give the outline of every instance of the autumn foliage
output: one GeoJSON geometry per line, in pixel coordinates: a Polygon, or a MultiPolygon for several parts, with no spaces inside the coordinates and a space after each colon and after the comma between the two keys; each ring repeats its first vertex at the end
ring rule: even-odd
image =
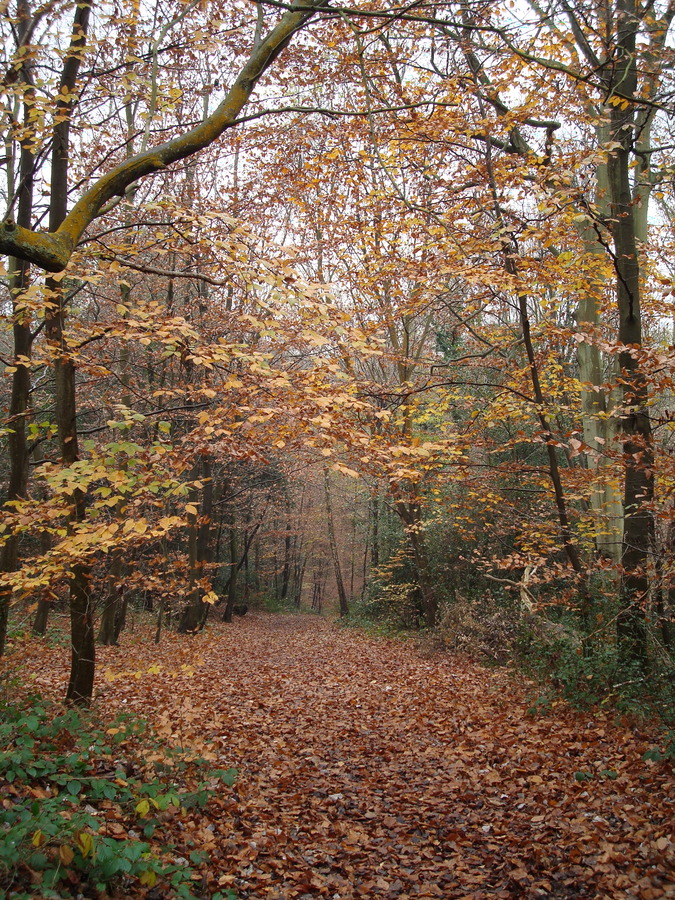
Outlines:
{"type": "MultiPolygon", "coordinates": [[[[259,611],[310,610],[390,631],[425,631],[443,651],[526,668],[575,704],[603,709],[585,744],[567,707],[555,706],[555,722],[523,719],[524,696],[510,684],[504,709],[488,698],[492,675],[472,668],[454,725],[444,704],[456,663],[409,660],[396,644],[378,644],[316,624],[289,625],[289,665],[302,667],[303,645],[317,642],[297,689],[320,722],[320,696],[351,706],[350,684],[361,684],[356,647],[386,669],[397,729],[363,719],[355,732],[335,707],[326,724],[326,755],[310,753],[297,795],[284,780],[285,817],[309,815],[312,833],[280,824],[262,808],[224,856],[239,860],[218,886],[209,867],[202,890],[298,895],[409,896],[496,890],[535,896],[631,892],[648,900],[664,889],[655,852],[670,848],[665,831],[636,812],[634,837],[609,814],[610,798],[636,790],[639,747],[623,767],[602,749],[619,739],[609,709],[673,721],[673,296],[672,2],[424,2],[400,8],[377,0],[342,8],[328,2],[120,2],[103,7],[13,0],[1,8],[4,173],[0,249],[6,256],[1,339],[0,648],[36,667],[47,649],[24,635],[67,641],[43,662],[48,693],[59,665],[70,665],[64,693],[69,705],[156,709],[160,739],[175,733],[175,704],[191,703],[202,721],[217,721],[245,794],[250,761],[236,735],[268,705],[265,654],[282,654],[282,640],[259,611]],[[220,696],[224,661],[212,658],[204,633],[231,657],[234,633],[256,663],[220,696]],[[350,812],[348,781],[367,768],[368,734],[377,735],[381,782],[368,772],[369,811],[350,812]],[[535,771],[552,742],[578,748],[576,783],[535,771]],[[208,650],[203,676],[184,685],[178,669],[208,650]],[[165,649],[171,679],[148,669],[154,644],[165,649]],[[428,717],[404,719],[404,686],[416,683],[412,706],[428,717]],[[554,854],[577,831],[594,849],[554,854]],[[538,860],[522,850],[541,833],[552,846],[538,860]],[[459,802],[456,821],[434,809],[434,796],[459,802]],[[143,644],[132,664],[128,630],[140,620],[143,644]],[[415,755],[434,762],[423,775],[402,776],[415,755]],[[321,839],[303,863],[289,844],[321,839]],[[471,720],[487,759],[459,726],[471,720]],[[457,790],[434,793],[444,771],[457,790]],[[328,859],[348,851],[349,863],[333,869],[328,859]],[[397,784],[401,807],[385,806],[397,784]],[[236,692],[256,683],[251,703],[236,692]],[[471,765],[459,777],[461,746],[471,765]]],[[[296,731],[322,732],[282,691],[275,754],[296,731]]],[[[224,834],[242,827],[230,802],[220,798],[224,834]]]]}
{"type": "MultiPolygon", "coordinates": [[[[232,889],[240,898],[360,897],[433,898],[628,896],[648,899],[668,896],[673,847],[669,768],[643,756],[654,748],[654,736],[605,710],[584,716],[562,703],[542,704],[536,684],[477,666],[467,658],[424,655],[397,641],[370,638],[309,616],[250,615],[233,625],[211,627],[188,644],[175,635],[153,650],[144,629],[125,636],[122,647],[102,650],[98,713],[112,717],[120,709],[149,720],[150,735],[178,753],[166,772],[173,778],[179,760],[200,755],[212,768],[239,770],[233,789],[221,784],[205,806],[125,813],[112,803],[91,801],[93,824],[85,830],[96,843],[110,836],[120,843],[141,841],[144,822],[157,816],[166,866],[178,859],[193,869],[191,888],[195,896],[214,896],[232,889]]],[[[68,669],[37,640],[17,644],[9,659],[21,660],[25,679],[36,689],[58,697],[68,669]]],[[[155,896],[136,876],[118,882],[126,896],[155,896]]],[[[127,769],[126,779],[141,778],[161,749],[127,769]]],[[[43,849],[58,851],[58,837],[43,849]]],[[[150,838],[153,856],[160,851],[150,838]]]]}

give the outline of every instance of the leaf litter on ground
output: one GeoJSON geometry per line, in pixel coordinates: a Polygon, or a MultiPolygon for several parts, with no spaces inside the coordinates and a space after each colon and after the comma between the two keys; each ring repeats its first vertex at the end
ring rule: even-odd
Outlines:
{"type": "MultiPolygon", "coordinates": [[[[179,857],[202,852],[194,893],[209,897],[232,890],[242,900],[293,900],[369,898],[638,898],[648,900],[675,895],[673,873],[675,804],[672,771],[667,761],[644,760],[655,735],[607,710],[580,713],[559,702],[543,716],[532,716],[532,683],[502,669],[486,669],[467,659],[441,655],[424,659],[408,642],[372,637],[314,616],[256,614],[229,625],[216,624],[192,638],[167,633],[158,648],[151,641],[149,628],[123,635],[121,648],[98,648],[97,711],[111,719],[123,709],[147,720],[158,738],[221,767],[234,767],[240,773],[233,789],[222,787],[205,807],[173,814],[168,822],[179,857]]],[[[68,665],[62,648],[48,651],[43,641],[29,639],[16,648],[5,665],[20,664],[23,679],[43,693],[58,696],[67,681],[68,665]]],[[[153,896],[151,890],[139,884],[135,897],[153,896]]]]}

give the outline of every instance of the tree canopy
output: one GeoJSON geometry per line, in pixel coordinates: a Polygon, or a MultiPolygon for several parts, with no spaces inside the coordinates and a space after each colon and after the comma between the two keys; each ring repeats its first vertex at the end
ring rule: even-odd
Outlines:
{"type": "Polygon", "coordinates": [[[343,615],[355,601],[399,612],[405,624],[435,626],[456,604],[498,598],[518,621],[525,615],[568,630],[588,653],[613,653],[618,667],[647,678],[672,652],[673,524],[671,441],[673,247],[672,2],[565,3],[417,2],[400,6],[376,0],[349,6],[320,2],[58,4],[21,0],[3,6],[5,183],[0,248],[7,256],[2,334],[4,471],[0,644],[12,613],[36,615],[40,631],[51,607],[69,604],[73,653],[68,699],[86,704],[93,694],[95,641],[116,642],[130,602],[156,614],[158,639],[168,617],[181,632],[196,633],[211,616],[266,599],[318,607],[334,599],[343,615]]]}

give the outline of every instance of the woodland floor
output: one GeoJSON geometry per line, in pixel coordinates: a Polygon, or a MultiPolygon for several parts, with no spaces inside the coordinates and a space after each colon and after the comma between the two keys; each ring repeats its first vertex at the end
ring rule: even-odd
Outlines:
{"type": "MultiPolygon", "coordinates": [[[[168,634],[156,648],[143,628],[124,636],[121,648],[99,648],[97,709],[113,717],[122,707],[148,719],[160,736],[213,754],[214,765],[238,768],[238,782],[184,822],[178,813],[171,825],[179,848],[190,840],[210,856],[203,884],[205,897],[229,887],[241,898],[280,900],[324,898],[642,898],[675,896],[673,827],[675,807],[672,772],[665,764],[642,760],[654,737],[608,711],[583,715],[560,703],[538,718],[527,713],[538,694],[535,686],[503,670],[486,670],[467,660],[441,655],[425,658],[410,643],[372,638],[316,617],[251,613],[230,626],[215,625],[192,639],[168,634]]],[[[45,693],[61,692],[67,677],[66,650],[60,647],[45,654],[32,639],[19,649],[24,678],[30,674],[45,693]]]]}

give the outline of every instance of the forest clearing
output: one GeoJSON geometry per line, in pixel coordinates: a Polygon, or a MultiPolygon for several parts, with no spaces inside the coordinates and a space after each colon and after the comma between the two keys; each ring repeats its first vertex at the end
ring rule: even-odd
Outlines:
{"type": "MultiPolygon", "coordinates": [[[[101,650],[101,682],[95,703],[97,713],[110,722],[121,709],[146,719],[161,742],[206,757],[213,768],[237,768],[235,785],[219,787],[203,809],[169,810],[161,824],[164,860],[180,859],[192,869],[191,889],[196,897],[233,896],[254,900],[302,898],[538,898],[653,898],[673,896],[673,775],[669,763],[643,759],[656,738],[652,731],[607,709],[581,714],[561,701],[542,709],[537,685],[504,669],[484,669],[467,658],[445,654],[421,655],[410,642],[372,637],[316,616],[255,613],[230,625],[213,625],[189,642],[168,634],[157,648],[143,633],[125,634],[121,647],[101,650]],[[204,855],[198,866],[188,862],[195,851],[204,855]]],[[[46,652],[44,644],[31,638],[8,655],[7,667],[20,666],[22,681],[51,697],[60,698],[69,673],[62,648],[46,652]]],[[[100,835],[112,835],[122,844],[139,838],[144,819],[94,802],[100,835]]],[[[150,889],[131,879],[119,881],[117,897],[170,897],[165,881],[150,889]]],[[[95,896],[75,878],[69,896],[95,896]]]]}

